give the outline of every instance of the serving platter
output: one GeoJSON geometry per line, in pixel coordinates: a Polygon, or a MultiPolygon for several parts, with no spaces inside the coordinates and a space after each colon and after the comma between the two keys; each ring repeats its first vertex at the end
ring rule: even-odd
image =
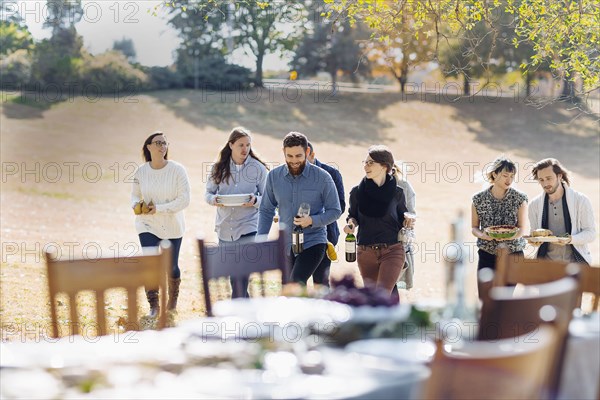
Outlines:
{"type": "Polygon", "coordinates": [[[564,237],[550,236],[539,236],[535,237],[531,236],[524,236],[524,237],[528,242],[545,243],[556,243],[561,241],[565,241],[569,238],[564,237]]]}

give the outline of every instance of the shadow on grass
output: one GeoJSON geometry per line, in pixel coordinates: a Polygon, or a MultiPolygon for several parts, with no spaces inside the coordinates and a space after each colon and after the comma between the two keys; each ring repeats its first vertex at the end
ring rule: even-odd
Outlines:
{"type": "Polygon", "coordinates": [[[43,118],[43,113],[54,105],[65,100],[66,99],[58,99],[55,101],[49,101],[42,93],[24,92],[14,92],[2,91],[0,94],[0,103],[2,106],[2,114],[8,118],[17,119],[30,119],[43,118]]]}
{"type": "Polygon", "coordinates": [[[147,93],[170,109],[179,117],[199,128],[211,126],[227,132],[236,126],[241,125],[253,131],[280,139],[290,131],[299,131],[316,141],[339,142],[342,137],[345,144],[360,144],[389,139],[384,136],[385,129],[392,126],[389,122],[378,117],[379,110],[400,99],[397,93],[373,94],[338,93],[335,97],[328,92],[320,92],[312,90],[291,90],[286,91],[266,88],[237,92],[214,92],[186,90],[147,93]]]}
{"type": "Polygon", "coordinates": [[[541,107],[526,101],[507,97],[490,99],[478,97],[472,102],[468,97],[455,102],[445,102],[456,109],[456,118],[465,124],[469,131],[476,135],[476,140],[501,153],[510,153],[531,159],[535,161],[550,157],[560,160],[566,168],[589,178],[597,178],[600,174],[600,127],[598,119],[593,114],[587,113],[569,103],[556,101],[541,107]]]}
{"type": "MultiPolygon", "coordinates": [[[[386,130],[392,127],[392,121],[380,117],[380,111],[388,107],[395,107],[398,112],[406,113],[398,103],[424,102],[422,118],[436,118],[430,105],[452,106],[455,110],[454,117],[476,136],[476,140],[501,153],[510,153],[537,161],[547,157],[554,157],[562,161],[568,169],[588,177],[600,176],[599,150],[600,140],[598,120],[592,115],[587,114],[569,104],[556,101],[540,108],[524,100],[506,97],[490,98],[479,96],[462,98],[456,101],[449,97],[417,94],[406,96],[399,93],[339,93],[333,97],[330,93],[307,90],[285,93],[280,89],[254,89],[246,92],[169,91],[148,93],[181,117],[198,128],[213,126],[226,132],[236,125],[242,125],[256,132],[278,138],[293,130],[303,132],[313,140],[350,144],[369,144],[398,139],[387,135],[386,130]]],[[[414,115],[403,114],[399,119],[406,118],[415,119],[414,115]]]]}

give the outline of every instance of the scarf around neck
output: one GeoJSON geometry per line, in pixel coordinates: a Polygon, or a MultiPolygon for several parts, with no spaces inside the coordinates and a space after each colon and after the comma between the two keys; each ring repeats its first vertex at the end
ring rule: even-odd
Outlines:
{"type": "MultiPolygon", "coordinates": [[[[572,231],[572,223],[566,199],[567,195],[566,190],[562,183],[564,193],[563,194],[562,199],[563,216],[565,224],[566,231],[570,234],[572,231]]],[[[548,219],[549,211],[549,196],[546,192],[543,206],[541,226],[544,229],[548,229],[549,225],[548,219]]],[[[549,243],[546,242],[541,245],[539,249],[537,254],[537,258],[545,258],[549,249],[549,243]]],[[[572,244],[569,244],[573,253],[576,262],[588,264],[585,260],[572,244]]]]}
{"type": "Polygon", "coordinates": [[[364,178],[359,185],[357,190],[358,206],[359,212],[369,217],[381,218],[387,213],[389,205],[395,196],[396,190],[396,180],[393,176],[388,174],[385,182],[380,188],[372,179],[364,178]]]}

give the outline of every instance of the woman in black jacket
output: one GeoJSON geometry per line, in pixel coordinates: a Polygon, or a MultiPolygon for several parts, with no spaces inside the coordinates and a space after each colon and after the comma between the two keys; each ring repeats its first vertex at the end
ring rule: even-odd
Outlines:
{"type": "Polygon", "coordinates": [[[404,224],[404,212],[408,212],[403,191],[397,184],[397,170],[392,153],[386,146],[378,145],[369,147],[367,156],[363,164],[366,175],[359,184],[350,191],[348,223],[344,228],[344,233],[354,233],[354,228],[359,227],[357,237],[357,262],[362,277],[365,282],[371,282],[391,294],[402,271],[405,261],[405,251],[403,243],[398,241],[398,233],[404,224]]]}

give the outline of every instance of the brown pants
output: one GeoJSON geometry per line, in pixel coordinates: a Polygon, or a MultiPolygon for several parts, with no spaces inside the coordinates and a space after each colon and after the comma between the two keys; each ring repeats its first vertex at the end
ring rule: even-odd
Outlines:
{"type": "Polygon", "coordinates": [[[406,255],[403,243],[399,242],[384,248],[374,248],[367,246],[358,246],[357,253],[357,262],[363,280],[375,283],[377,287],[385,289],[390,294],[402,272],[406,255]]]}

